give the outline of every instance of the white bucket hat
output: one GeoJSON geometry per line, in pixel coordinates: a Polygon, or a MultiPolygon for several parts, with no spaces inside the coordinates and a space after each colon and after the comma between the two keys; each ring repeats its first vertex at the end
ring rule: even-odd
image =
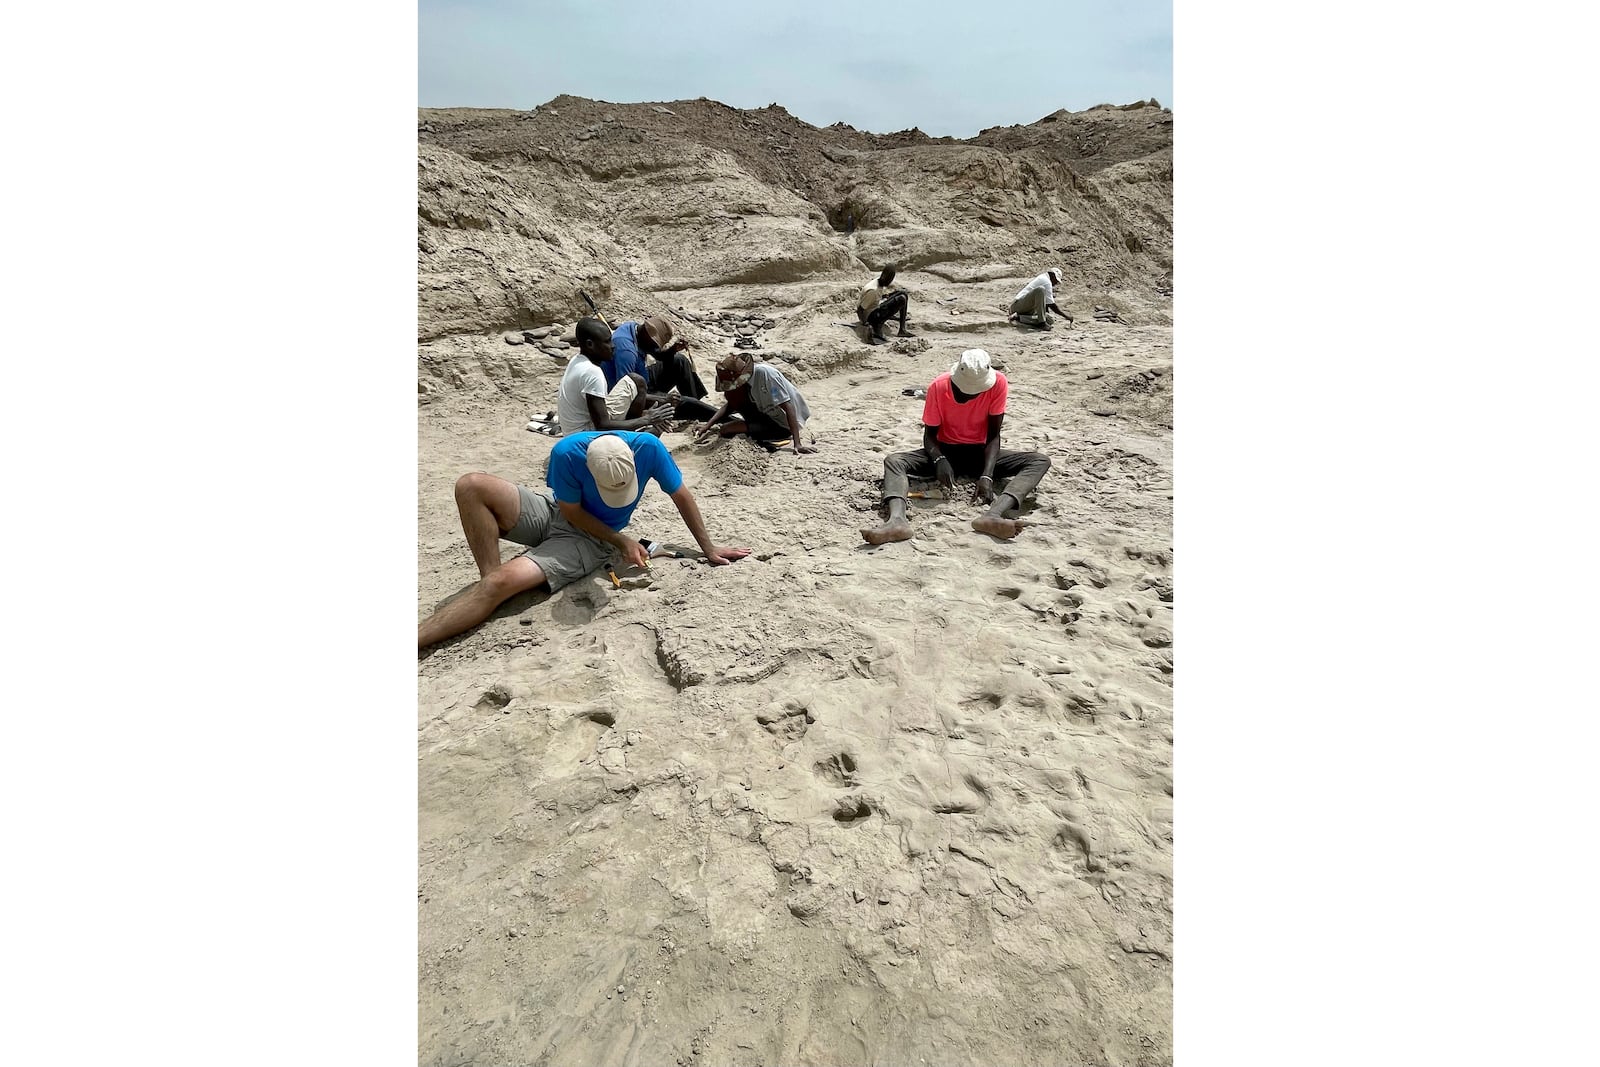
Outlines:
{"type": "Polygon", "coordinates": [[[595,482],[601,500],[610,507],[620,508],[632,505],[638,499],[639,491],[633,452],[621,438],[612,434],[606,434],[592,440],[587,448],[586,465],[595,482]]]}
{"type": "Polygon", "coordinates": [[[996,381],[996,373],[991,366],[989,353],[981,349],[966,350],[951,368],[951,383],[963,393],[971,395],[984,392],[993,387],[996,381]]]}
{"type": "Polygon", "coordinates": [[[1046,274],[1053,275],[1057,282],[1061,281],[1065,277],[1060,267],[1052,267],[1047,270],[1046,274]]]}

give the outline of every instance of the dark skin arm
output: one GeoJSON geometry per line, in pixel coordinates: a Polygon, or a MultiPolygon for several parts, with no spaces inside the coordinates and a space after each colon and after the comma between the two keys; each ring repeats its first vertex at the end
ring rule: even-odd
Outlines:
{"type": "Polygon", "coordinates": [[[1001,449],[1001,430],[1004,418],[1004,413],[989,415],[987,421],[987,436],[985,444],[983,460],[983,472],[976,484],[972,502],[992,503],[994,498],[993,483],[993,471],[1001,449]]]}
{"type": "Polygon", "coordinates": [[[697,435],[695,439],[696,444],[703,441],[712,433],[713,428],[725,420],[729,412],[729,404],[725,401],[697,435]]]}
{"type": "Polygon", "coordinates": [[[793,451],[795,455],[816,453],[817,449],[813,446],[801,445],[801,429],[796,409],[793,401],[785,401],[781,406],[786,416],[788,425],[790,429],[793,451]]]}
{"type": "Polygon", "coordinates": [[[947,497],[954,490],[955,480],[953,466],[943,454],[937,439],[938,426],[924,426],[923,448],[935,464],[937,481],[947,497]]]}
{"type": "Polygon", "coordinates": [[[658,404],[650,408],[639,418],[617,420],[612,418],[606,409],[604,398],[585,393],[584,399],[591,419],[597,430],[608,431],[630,431],[657,428],[664,429],[670,420],[673,410],[670,404],[658,404]]]}
{"type": "Polygon", "coordinates": [[[1059,308],[1055,303],[1052,302],[1047,304],[1047,310],[1052,311],[1064,319],[1070,324],[1074,321],[1071,315],[1059,308]]]}

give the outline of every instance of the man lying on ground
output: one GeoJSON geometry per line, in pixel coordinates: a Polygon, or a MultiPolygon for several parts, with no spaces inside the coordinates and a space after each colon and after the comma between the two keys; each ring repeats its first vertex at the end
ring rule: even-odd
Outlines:
{"type": "Polygon", "coordinates": [[[801,444],[801,429],[811,414],[802,393],[776,368],[766,362],[757,363],[748,353],[733,353],[719,362],[716,375],[717,389],[724,394],[724,401],[695,439],[697,443],[704,440],[717,428],[723,438],[747,433],[758,442],[789,442],[795,455],[815,453],[817,448],[801,444]]]}
{"type": "Polygon", "coordinates": [[[876,345],[884,343],[887,339],[882,332],[882,324],[898,316],[899,328],[897,336],[913,336],[907,329],[909,295],[905,290],[893,288],[893,284],[896,273],[893,266],[886,266],[878,279],[864,288],[858,302],[858,320],[869,327],[868,343],[876,345]]]}
{"type": "Polygon", "coordinates": [[[1072,316],[1058,307],[1055,301],[1055,287],[1060,286],[1063,275],[1059,267],[1053,267],[1030,281],[1014,298],[1008,316],[1008,321],[1048,329],[1053,327],[1047,312],[1052,310],[1070,325],[1074,322],[1072,316]]]}
{"type": "Polygon", "coordinates": [[[607,382],[604,369],[613,362],[615,353],[609,332],[600,320],[586,317],[576,324],[579,352],[572,356],[564,372],[558,392],[558,418],[563,435],[599,430],[623,431],[646,430],[657,433],[664,430],[673,414],[672,404],[658,403],[645,408],[644,378],[636,374],[624,375],[611,387],[607,382]]]}
{"type": "Polygon", "coordinates": [[[552,451],[546,478],[555,498],[485,473],[464,474],[454,489],[463,531],[480,573],[480,581],[419,624],[419,649],[478,626],[503,602],[521,592],[546,584],[552,593],[598,569],[616,550],[627,565],[647,566],[649,551],[639,542],[622,534],[643,494],[644,484],[653,478],[671,498],[709,563],[722,566],[749,555],[749,548],[717,546],[709,536],[695,500],[664,444],[651,434],[586,432],[561,438],[552,451]],[[523,553],[501,563],[500,538],[528,547],[523,553]]]}
{"type": "Polygon", "coordinates": [[[923,417],[924,429],[922,450],[892,454],[885,460],[883,496],[889,512],[886,524],[860,532],[871,545],[906,540],[914,534],[906,514],[910,479],[937,480],[947,499],[952,497],[957,476],[976,479],[972,502],[990,504],[988,511],[972,521],[972,529],[999,538],[1012,538],[1026,525],[1019,519],[1006,519],[1005,512],[1017,509],[1050,468],[1050,459],[1042,453],[1007,451],[1001,448],[1001,433],[1008,391],[1006,376],[992,369],[987,352],[977,349],[965,351],[950,372],[938,376],[927,388],[923,417]],[[1004,491],[997,494],[993,488],[996,476],[1006,480],[1004,491]]]}

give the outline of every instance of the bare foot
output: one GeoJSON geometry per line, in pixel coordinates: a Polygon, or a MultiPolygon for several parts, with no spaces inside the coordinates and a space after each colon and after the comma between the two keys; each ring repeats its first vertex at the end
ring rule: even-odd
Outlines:
{"type": "Polygon", "coordinates": [[[1026,525],[1023,521],[985,515],[972,520],[972,528],[978,532],[988,534],[997,538],[1008,539],[1015,537],[1026,525]]]}
{"type": "Polygon", "coordinates": [[[888,522],[877,528],[861,530],[862,535],[868,543],[876,545],[906,540],[913,536],[913,530],[908,520],[900,520],[888,522]]]}

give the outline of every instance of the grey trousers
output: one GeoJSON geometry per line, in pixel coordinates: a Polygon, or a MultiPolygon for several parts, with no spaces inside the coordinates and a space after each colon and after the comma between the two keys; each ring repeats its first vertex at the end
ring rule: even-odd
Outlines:
{"type": "MultiPolygon", "coordinates": [[[[995,464],[996,491],[1011,495],[1021,502],[1035,489],[1051,466],[1050,458],[1041,453],[1002,450],[995,464]]],[[[924,448],[913,452],[894,453],[885,459],[883,499],[907,496],[910,479],[929,481],[936,479],[935,463],[924,448]]],[[[950,461],[957,476],[974,480],[982,474],[984,446],[973,444],[940,444],[940,450],[950,461]]]]}
{"type": "Polygon", "coordinates": [[[1033,325],[1048,322],[1047,308],[1049,300],[1045,289],[1035,289],[1024,296],[1014,300],[1010,309],[1013,314],[1033,325]]]}

